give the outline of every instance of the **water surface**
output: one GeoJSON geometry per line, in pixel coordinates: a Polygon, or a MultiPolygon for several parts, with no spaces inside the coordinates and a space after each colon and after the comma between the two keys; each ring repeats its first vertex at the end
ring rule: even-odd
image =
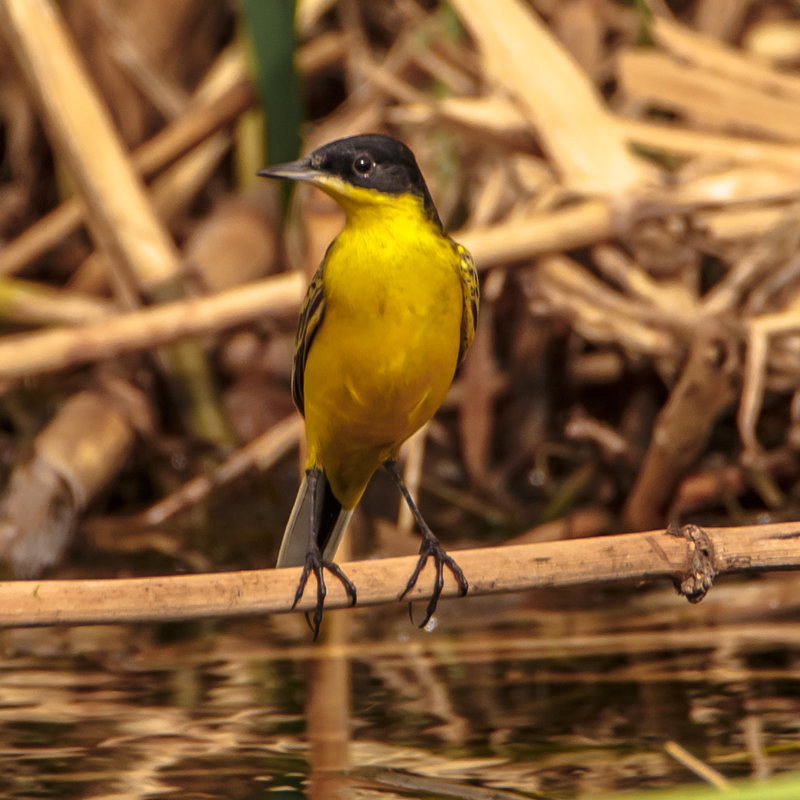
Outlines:
{"type": "Polygon", "coordinates": [[[796,624],[796,580],[791,574],[718,585],[700,606],[689,606],[669,588],[586,590],[443,602],[431,632],[414,629],[402,606],[326,614],[323,640],[313,645],[300,615],[200,624],[4,631],[0,636],[0,794],[10,798],[274,798],[517,797],[582,798],[605,792],[699,782],[699,778],[667,751],[674,742],[729,779],[800,768],[800,625],[796,624]]]}

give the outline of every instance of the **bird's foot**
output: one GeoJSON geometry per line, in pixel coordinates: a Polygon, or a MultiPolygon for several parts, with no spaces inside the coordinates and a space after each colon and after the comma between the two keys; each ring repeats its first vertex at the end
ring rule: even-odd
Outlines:
{"type": "MultiPolygon", "coordinates": [[[[451,571],[458,585],[459,596],[463,596],[468,592],[469,584],[458,564],[447,552],[435,536],[431,533],[427,532],[421,545],[419,558],[416,566],[403,591],[399,596],[400,601],[409,593],[416,583],[429,558],[433,559],[435,567],[435,580],[432,594],[426,609],[425,615],[419,627],[424,628],[428,623],[435,612],[444,584],[444,570],[445,566],[451,571]]],[[[413,623],[411,603],[409,601],[409,617],[413,623]]]]}
{"type": "Polygon", "coordinates": [[[335,562],[324,559],[318,549],[311,549],[306,554],[303,569],[292,606],[293,610],[303,595],[309,576],[313,573],[317,583],[317,601],[312,618],[306,611],[306,620],[313,634],[313,640],[317,639],[319,632],[327,589],[324,578],[325,568],[341,582],[347,595],[350,599],[350,607],[355,606],[357,599],[357,590],[353,583],[335,562]]]}

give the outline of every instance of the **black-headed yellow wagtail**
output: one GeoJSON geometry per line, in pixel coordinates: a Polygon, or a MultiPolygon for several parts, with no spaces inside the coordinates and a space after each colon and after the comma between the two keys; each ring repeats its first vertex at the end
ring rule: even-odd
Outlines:
{"type": "Polygon", "coordinates": [[[394,478],[423,535],[418,563],[400,598],[410,592],[429,557],[437,568],[434,587],[422,627],[434,613],[443,585],[443,566],[450,568],[463,596],[469,587],[463,572],[427,526],[405,485],[396,464],[400,445],[429,420],[439,407],[474,336],[479,304],[478,280],[471,255],[446,234],[413,154],[404,144],[386,135],[366,134],[330,142],[299,161],[263,169],[258,175],[310,182],[334,198],[346,211],[345,227],[332,242],[307,291],[296,334],[292,378],[292,396],[305,421],[308,449],[305,475],[283,538],[277,566],[304,566],[294,602],[299,600],[312,571],[319,585],[312,629],[318,634],[325,597],[324,569],[330,570],[343,584],[353,605],[356,601],[356,587],[332,560],[350,516],[376,469],[383,464],[394,478]]]}

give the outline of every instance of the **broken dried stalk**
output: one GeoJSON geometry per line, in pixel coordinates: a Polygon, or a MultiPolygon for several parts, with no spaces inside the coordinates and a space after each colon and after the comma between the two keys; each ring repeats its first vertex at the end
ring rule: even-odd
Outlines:
{"type": "Polygon", "coordinates": [[[656,420],[650,444],[633,487],[626,501],[623,518],[632,528],[647,527],[664,519],[667,505],[678,482],[693,463],[709,438],[716,420],[733,402],[738,368],[735,357],[735,346],[726,340],[724,331],[711,330],[698,332],[680,377],[656,420]]]}
{"type": "Polygon", "coordinates": [[[133,426],[123,409],[102,392],[84,391],[70,397],[53,419],[34,439],[32,458],[14,467],[0,506],[0,560],[10,564],[15,575],[25,577],[38,575],[47,567],[59,561],[70,540],[79,516],[93,497],[116,473],[126,459],[134,440],[133,426]]]}
{"type": "Polygon", "coordinates": [[[800,232],[798,228],[798,207],[784,209],[784,221],[766,236],[759,238],[737,261],[723,278],[703,298],[701,304],[703,314],[709,316],[730,313],[742,304],[745,293],[764,280],[766,274],[788,259],[800,247],[800,232]]]}

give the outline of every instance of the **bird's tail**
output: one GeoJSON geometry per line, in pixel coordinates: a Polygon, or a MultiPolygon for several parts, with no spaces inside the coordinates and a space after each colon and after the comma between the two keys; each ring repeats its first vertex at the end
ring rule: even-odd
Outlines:
{"type": "MultiPolygon", "coordinates": [[[[311,486],[306,472],[299,490],[283,536],[276,567],[303,566],[310,539],[311,511],[311,486]]],[[[332,560],[342,536],[352,515],[352,510],[344,509],[339,501],[334,496],[324,472],[319,471],[317,482],[317,513],[318,529],[315,533],[315,538],[324,558],[332,560]]]]}

